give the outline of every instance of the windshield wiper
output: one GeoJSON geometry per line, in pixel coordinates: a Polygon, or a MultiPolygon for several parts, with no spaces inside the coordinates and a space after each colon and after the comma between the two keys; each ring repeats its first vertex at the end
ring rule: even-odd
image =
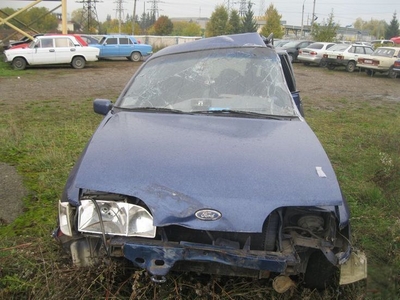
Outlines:
{"type": "Polygon", "coordinates": [[[278,115],[274,115],[261,113],[245,111],[235,110],[226,109],[222,109],[214,110],[216,109],[212,109],[210,110],[191,111],[193,112],[191,113],[206,114],[231,115],[247,117],[251,117],[262,118],[280,120],[286,119],[290,119],[299,118],[296,116],[289,116],[283,115],[285,116],[278,115]]]}
{"type": "Polygon", "coordinates": [[[115,108],[128,111],[151,112],[164,112],[171,113],[186,114],[186,113],[180,110],[168,108],[152,107],[134,107],[130,108],[124,107],[118,107],[114,106],[114,108],[115,108]]]}

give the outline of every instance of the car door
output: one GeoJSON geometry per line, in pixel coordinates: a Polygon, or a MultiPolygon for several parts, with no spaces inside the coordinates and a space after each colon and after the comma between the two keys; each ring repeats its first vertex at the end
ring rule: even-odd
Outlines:
{"type": "Polygon", "coordinates": [[[118,48],[118,38],[114,37],[109,37],[104,41],[102,46],[101,49],[100,56],[105,57],[120,56],[118,48]]]}
{"type": "Polygon", "coordinates": [[[56,61],[56,63],[67,63],[71,62],[72,58],[75,54],[76,52],[76,48],[72,40],[68,37],[58,37],[54,39],[55,41],[56,61]]]}
{"type": "Polygon", "coordinates": [[[54,42],[52,37],[50,37],[46,38],[38,39],[34,46],[34,50],[32,54],[30,64],[51,64],[55,63],[55,55],[56,57],[55,51],[54,42]]]}
{"type": "Polygon", "coordinates": [[[127,37],[120,37],[119,40],[119,47],[120,55],[122,56],[126,56],[126,57],[130,56],[134,49],[134,45],[132,41],[127,37]]]}

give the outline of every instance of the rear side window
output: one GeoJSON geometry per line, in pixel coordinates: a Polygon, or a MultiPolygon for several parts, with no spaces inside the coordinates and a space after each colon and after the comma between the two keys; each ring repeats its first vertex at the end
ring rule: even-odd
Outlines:
{"type": "Polygon", "coordinates": [[[74,47],[74,45],[72,41],[68,38],[59,38],[55,39],[55,46],[58,47],[74,47]]]}
{"type": "Polygon", "coordinates": [[[119,38],[119,43],[122,44],[132,44],[129,39],[130,38],[119,38]]]}

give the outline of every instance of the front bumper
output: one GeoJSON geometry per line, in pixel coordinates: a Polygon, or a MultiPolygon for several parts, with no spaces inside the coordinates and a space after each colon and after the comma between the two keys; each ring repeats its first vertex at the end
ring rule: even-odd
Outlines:
{"type": "MultiPolygon", "coordinates": [[[[300,259],[296,254],[290,253],[283,253],[241,249],[231,249],[223,247],[185,242],[172,242],[150,241],[137,240],[139,241],[125,243],[123,246],[123,255],[129,260],[139,267],[145,269],[154,276],[165,276],[174,266],[178,262],[186,261],[187,262],[206,262],[215,263],[232,266],[239,268],[250,269],[260,271],[267,271],[279,273],[285,273],[289,266],[293,266],[300,263],[300,259]]],[[[112,243],[119,243],[118,239],[114,239],[112,243]]]]}

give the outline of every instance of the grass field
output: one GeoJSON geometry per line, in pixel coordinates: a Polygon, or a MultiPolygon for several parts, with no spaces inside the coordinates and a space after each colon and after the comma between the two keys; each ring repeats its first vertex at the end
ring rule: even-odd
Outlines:
{"type": "MultiPolygon", "coordinates": [[[[0,161],[16,167],[30,193],[24,200],[24,213],[11,224],[2,224],[0,228],[0,299],[256,299],[397,299],[400,295],[400,162],[400,102],[385,102],[378,105],[351,102],[341,99],[343,106],[332,111],[307,107],[309,99],[305,98],[305,112],[308,122],[322,142],[333,164],[345,196],[348,200],[352,214],[353,238],[356,246],[367,253],[369,268],[369,276],[366,287],[362,285],[351,285],[341,289],[329,290],[320,293],[299,288],[288,294],[280,295],[273,291],[269,281],[236,280],[179,275],[174,276],[165,285],[157,286],[150,283],[144,273],[138,271],[129,276],[129,270],[117,263],[105,263],[101,267],[78,270],[70,266],[68,259],[50,237],[56,223],[57,203],[69,172],[84,146],[102,118],[92,112],[92,99],[79,99],[68,101],[48,99],[13,105],[0,102],[0,161]]],[[[0,63],[0,77],[16,75],[5,63],[0,63]]],[[[33,75],[39,70],[31,70],[33,75]]]]}

